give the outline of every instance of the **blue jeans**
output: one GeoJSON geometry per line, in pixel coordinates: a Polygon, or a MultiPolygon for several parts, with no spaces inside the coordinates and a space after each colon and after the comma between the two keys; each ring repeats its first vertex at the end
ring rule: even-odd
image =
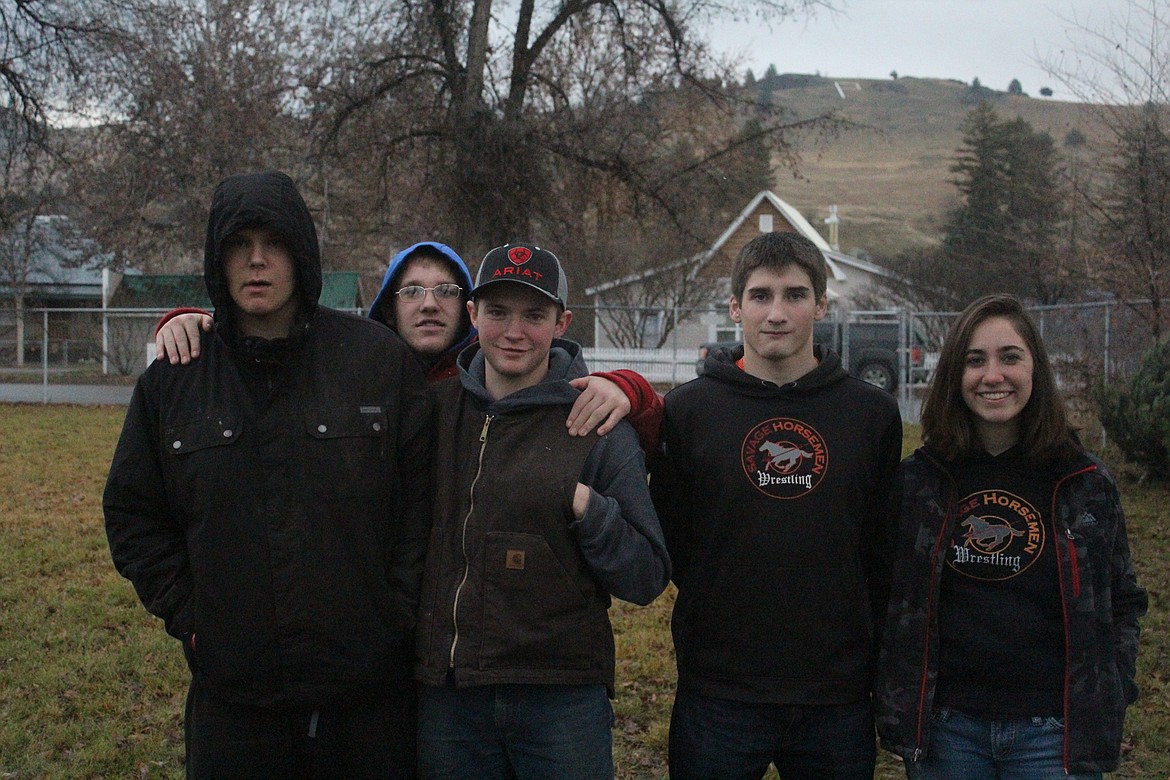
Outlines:
{"type": "Polygon", "coordinates": [[[1065,774],[1063,766],[1064,727],[1060,720],[1052,717],[1038,717],[997,721],[971,717],[953,710],[939,709],[933,715],[926,758],[917,762],[906,761],[905,770],[909,780],[948,780],[952,778],[967,780],[1101,780],[1101,773],[1065,774]]]}
{"type": "Polygon", "coordinates": [[[774,763],[782,780],[872,780],[876,762],[873,715],[869,702],[837,706],[794,706],[740,702],[705,696],[680,686],[676,693],[669,734],[669,765],[671,780],[759,780],[774,763]]]}
{"type": "Polygon", "coordinates": [[[481,780],[518,778],[572,780],[605,780],[614,776],[612,753],[613,711],[604,685],[494,685],[459,688],[451,686],[423,686],[419,698],[419,775],[426,780],[481,780]]]}

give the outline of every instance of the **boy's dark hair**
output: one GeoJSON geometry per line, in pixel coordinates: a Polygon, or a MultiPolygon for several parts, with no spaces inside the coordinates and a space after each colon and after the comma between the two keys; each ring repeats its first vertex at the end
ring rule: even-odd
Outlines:
{"type": "Polygon", "coordinates": [[[966,362],[966,354],[975,329],[986,320],[999,317],[1008,320],[1031,354],[1033,363],[1032,390],[1029,401],[1019,415],[1019,444],[1024,455],[1037,460],[1068,455],[1080,450],[1079,440],[1068,419],[1065,404],[1056,383],[1051,363],[1036,325],[1019,300],[1009,294],[994,294],[978,298],[964,310],[952,327],[943,345],[921,414],[924,443],[948,460],[979,451],[980,443],[974,425],[974,417],[962,396],[962,383],[966,362]]]}
{"type": "Polygon", "coordinates": [[[801,235],[789,232],[771,232],[756,237],[746,244],[735,259],[731,275],[732,293],[738,300],[742,300],[747,281],[753,271],[764,267],[778,272],[789,265],[796,265],[807,273],[813,286],[814,300],[819,301],[825,296],[827,287],[825,259],[820,250],[813,242],[801,235]]]}

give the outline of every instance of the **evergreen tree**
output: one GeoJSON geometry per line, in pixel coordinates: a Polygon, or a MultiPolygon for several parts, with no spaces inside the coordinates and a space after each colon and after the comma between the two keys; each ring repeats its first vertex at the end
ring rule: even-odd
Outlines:
{"type": "Polygon", "coordinates": [[[1024,93],[1021,83],[1018,79],[1012,79],[1008,87],[1008,93],[1012,95],[1022,96],[1024,93]]]}
{"type": "Polygon", "coordinates": [[[950,170],[958,177],[954,181],[965,201],[948,218],[943,254],[954,267],[966,298],[996,290],[1009,291],[1041,303],[1052,303],[1062,299],[1070,282],[1057,250],[1059,228],[1064,218],[1058,157],[1052,138],[1045,133],[1035,131],[1022,117],[1009,121],[1001,120],[986,102],[971,111],[964,125],[964,141],[950,170]]]}
{"type": "Polygon", "coordinates": [[[1100,236],[1105,246],[1109,248],[1109,262],[1101,269],[1108,288],[1128,297],[1145,297],[1151,301],[1148,318],[1153,336],[1159,339],[1165,332],[1167,303],[1170,299],[1170,286],[1167,282],[1167,270],[1170,266],[1170,131],[1162,107],[1150,105],[1144,108],[1132,124],[1118,131],[1114,158],[1108,167],[1109,180],[1104,195],[1096,204],[1102,213],[1100,236]]]}
{"type": "Polygon", "coordinates": [[[1121,386],[1098,385],[1094,393],[1101,423],[1128,461],[1143,468],[1143,479],[1165,480],[1170,478],[1170,342],[1161,339],[1144,357],[1138,371],[1121,386]]]}

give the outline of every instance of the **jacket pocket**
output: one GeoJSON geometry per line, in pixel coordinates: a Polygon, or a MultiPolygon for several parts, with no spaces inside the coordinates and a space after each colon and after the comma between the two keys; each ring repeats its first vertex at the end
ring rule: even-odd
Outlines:
{"type": "Polygon", "coordinates": [[[175,456],[188,455],[215,447],[227,446],[233,444],[239,439],[241,432],[239,421],[234,416],[222,415],[210,415],[202,418],[179,421],[164,427],[162,443],[164,450],[175,456]]]}
{"type": "Polygon", "coordinates": [[[333,408],[321,406],[308,408],[305,412],[304,421],[308,434],[315,439],[324,440],[349,438],[378,439],[385,438],[389,429],[388,416],[382,406],[356,406],[352,408],[333,408]]]}
{"type": "Polygon", "coordinates": [[[483,634],[480,663],[482,669],[587,669],[596,666],[595,658],[598,653],[598,615],[604,621],[605,607],[592,603],[578,579],[573,576],[541,535],[507,532],[491,532],[486,535],[483,564],[483,634]]]}
{"type": "Polygon", "coordinates": [[[166,488],[177,516],[183,523],[195,522],[198,517],[208,515],[209,507],[221,500],[227,480],[238,479],[235,455],[238,449],[231,449],[240,441],[243,432],[241,423],[237,415],[212,411],[201,417],[178,420],[164,425],[160,444],[167,462],[163,471],[166,488]]]}
{"type": "Polygon", "coordinates": [[[305,408],[302,427],[310,440],[302,456],[307,468],[339,476],[331,485],[336,494],[372,501],[384,501],[395,495],[398,489],[393,447],[388,416],[384,408],[376,405],[364,406],[353,404],[335,408],[322,406],[305,408]],[[382,474],[384,478],[359,480],[356,475],[382,474]]]}

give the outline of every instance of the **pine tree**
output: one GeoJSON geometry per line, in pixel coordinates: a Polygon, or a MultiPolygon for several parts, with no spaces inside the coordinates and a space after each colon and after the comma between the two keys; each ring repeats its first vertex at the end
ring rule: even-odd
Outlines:
{"type": "Polygon", "coordinates": [[[1060,268],[1056,249],[1058,229],[1064,216],[1059,181],[1060,169],[1055,144],[1048,134],[1034,131],[1024,119],[1002,121],[988,104],[982,103],[969,114],[964,125],[964,141],[950,170],[965,202],[949,216],[944,243],[945,256],[954,266],[964,294],[970,297],[992,291],[1008,291],[1042,303],[1054,303],[1062,298],[1069,281],[1060,268]]]}
{"type": "Polygon", "coordinates": [[[1141,366],[1123,387],[1098,385],[1095,393],[1100,421],[1127,460],[1143,468],[1143,479],[1165,480],[1170,478],[1170,341],[1162,339],[1144,356],[1141,366]]]}

